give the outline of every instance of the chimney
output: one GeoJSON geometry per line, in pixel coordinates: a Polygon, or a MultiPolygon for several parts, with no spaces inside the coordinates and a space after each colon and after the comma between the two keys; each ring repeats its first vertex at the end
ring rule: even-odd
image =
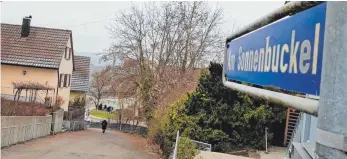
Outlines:
{"type": "Polygon", "coordinates": [[[23,19],[22,26],[21,37],[28,37],[28,36],[30,32],[30,24],[32,16],[31,15],[27,17],[24,17],[23,19]]]}

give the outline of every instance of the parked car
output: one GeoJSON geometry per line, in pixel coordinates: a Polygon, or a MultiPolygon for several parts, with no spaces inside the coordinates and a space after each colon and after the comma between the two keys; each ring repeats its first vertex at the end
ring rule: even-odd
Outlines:
{"type": "Polygon", "coordinates": [[[83,119],[87,122],[91,122],[91,120],[90,116],[85,116],[85,119],[83,119]]]}

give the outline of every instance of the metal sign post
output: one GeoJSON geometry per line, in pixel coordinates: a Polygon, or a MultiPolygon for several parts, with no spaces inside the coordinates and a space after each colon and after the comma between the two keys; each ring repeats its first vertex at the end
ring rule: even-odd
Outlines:
{"type": "Polygon", "coordinates": [[[173,159],[176,159],[177,157],[177,152],[179,140],[179,131],[177,131],[176,142],[175,141],[175,146],[173,154],[173,159]]]}
{"type": "Polygon", "coordinates": [[[323,159],[347,159],[347,78],[347,2],[339,1],[341,2],[331,2],[327,2],[325,34],[324,48],[323,65],[321,86],[321,90],[318,113],[318,119],[316,137],[316,150],[315,148],[316,158],[323,159]]]}

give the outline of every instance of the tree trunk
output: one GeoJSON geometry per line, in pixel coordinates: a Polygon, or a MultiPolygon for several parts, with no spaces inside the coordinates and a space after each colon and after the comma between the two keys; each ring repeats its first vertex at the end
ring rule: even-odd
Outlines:
{"type": "Polygon", "coordinates": [[[19,101],[21,95],[21,91],[23,90],[19,89],[18,88],[17,101],[19,101]]]}

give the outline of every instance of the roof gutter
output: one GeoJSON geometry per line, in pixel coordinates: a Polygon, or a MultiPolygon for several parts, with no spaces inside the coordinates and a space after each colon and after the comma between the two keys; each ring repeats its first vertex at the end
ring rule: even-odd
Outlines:
{"type": "MultiPolygon", "coordinates": [[[[258,88],[244,85],[226,80],[225,65],[223,65],[223,73],[222,77],[223,85],[229,88],[254,96],[289,107],[299,110],[312,115],[317,116],[318,110],[319,101],[307,98],[304,98],[272,91],[258,88]]],[[[311,2],[303,1],[305,2],[296,1],[292,2],[286,4],[280,8],[259,19],[228,37],[226,40],[226,44],[225,53],[224,59],[226,59],[226,53],[228,49],[228,43],[234,39],[267,25],[280,19],[286,16],[291,15],[296,13],[310,8],[322,3],[324,2],[311,2]]]]}

